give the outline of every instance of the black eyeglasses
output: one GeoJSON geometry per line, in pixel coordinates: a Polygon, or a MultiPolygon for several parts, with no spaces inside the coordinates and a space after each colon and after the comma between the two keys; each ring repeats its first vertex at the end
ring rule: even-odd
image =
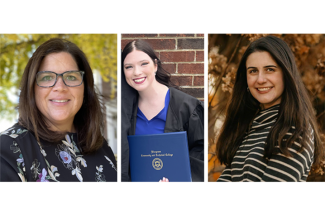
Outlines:
{"type": "Polygon", "coordinates": [[[79,86],[81,85],[83,81],[83,77],[84,71],[67,71],[61,74],[58,74],[54,72],[48,71],[41,71],[36,74],[36,82],[38,86],[47,88],[49,87],[53,87],[56,83],[59,75],[60,76],[61,76],[63,81],[66,86],[70,87],[74,87],[79,86]]]}

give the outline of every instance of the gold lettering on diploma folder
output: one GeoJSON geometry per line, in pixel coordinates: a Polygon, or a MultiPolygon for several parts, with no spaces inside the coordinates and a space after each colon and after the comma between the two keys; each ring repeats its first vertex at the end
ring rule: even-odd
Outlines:
{"type": "Polygon", "coordinates": [[[169,153],[162,153],[161,151],[155,150],[151,150],[151,153],[147,154],[141,154],[141,157],[173,157],[173,154],[169,153]]]}

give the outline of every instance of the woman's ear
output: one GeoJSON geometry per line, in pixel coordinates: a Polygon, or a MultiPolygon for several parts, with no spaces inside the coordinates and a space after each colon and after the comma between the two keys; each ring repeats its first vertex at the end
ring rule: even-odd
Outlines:
{"type": "Polygon", "coordinates": [[[154,61],[155,67],[155,71],[157,71],[158,67],[158,63],[156,62],[158,62],[156,58],[154,61]]]}

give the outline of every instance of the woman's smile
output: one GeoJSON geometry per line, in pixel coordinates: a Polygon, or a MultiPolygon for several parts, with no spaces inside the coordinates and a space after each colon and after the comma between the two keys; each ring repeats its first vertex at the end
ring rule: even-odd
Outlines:
{"type": "Polygon", "coordinates": [[[137,84],[142,84],[146,79],[146,77],[141,78],[133,79],[133,81],[137,84]]]}
{"type": "Polygon", "coordinates": [[[156,80],[155,77],[155,73],[157,70],[157,64],[144,52],[136,50],[131,51],[126,57],[124,61],[124,72],[127,83],[136,90],[139,91],[145,91],[152,88],[153,84],[155,84],[156,80]]]}
{"type": "MultiPolygon", "coordinates": [[[[35,90],[36,104],[39,110],[50,123],[57,126],[60,125],[65,125],[65,127],[71,127],[75,116],[81,107],[83,103],[84,89],[84,84],[74,87],[69,87],[64,84],[62,77],[58,77],[57,81],[53,87],[44,88],[39,86],[35,83],[35,90]]],[[[52,71],[60,74],[66,71],[78,71],[79,69],[76,62],[72,56],[68,53],[64,52],[57,53],[52,53],[46,56],[43,60],[40,66],[39,71],[52,71]]]]}
{"type": "Polygon", "coordinates": [[[269,53],[265,51],[257,51],[249,55],[246,61],[246,69],[247,81],[248,89],[253,97],[258,101],[263,109],[273,106],[280,103],[282,95],[284,88],[283,74],[282,70],[277,63],[269,53]]]}
{"type": "Polygon", "coordinates": [[[256,88],[259,93],[266,93],[270,92],[271,89],[273,89],[273,87],[266,87],[262,88],[256,88]]]}
{"type": "Polygon", "coordinates": [[[49,100],[51,104],[51,105],[58,106],[64,106],[68,104],[71,100],[69,99],[49,99],[49,100]]]}

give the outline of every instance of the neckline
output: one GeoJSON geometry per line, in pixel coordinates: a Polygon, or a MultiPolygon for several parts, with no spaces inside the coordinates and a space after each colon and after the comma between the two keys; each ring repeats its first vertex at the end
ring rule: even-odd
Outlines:
{"type": "Polygon", "coordinates": [[[254,117],[253,124],[254,125],[258,124],[258,125],[271,123],[272,122],[276,120],[278,116],[278,112],[280,107],[280,104],[276,104],[278,105],[275,105],[266,109],[259,111],[259,113],[254,117]]]}
{"type": "Polygon", "coordinates": [[[169,89],[169,87],[165,96],[165,103],[164,107],[160,110],[158,114],[153,117],[149,120],[147,118],[143,113],[139,107],[138,105],[138,112],[144,117],[147,122],[149,122],[161,115],[164,111],[166,107],[168,102],[169,102],[170,93],[169,89]]]}
{"type": "Polygon", "coordinates": [[[280,104],[276,104],[276,105],[270,107],[266,109],[265,109],[262,110],[262,108],[259,112],[259,114],[262,113],[269,112],[267,111],[278,109],[280,108],[280,104]]]}

